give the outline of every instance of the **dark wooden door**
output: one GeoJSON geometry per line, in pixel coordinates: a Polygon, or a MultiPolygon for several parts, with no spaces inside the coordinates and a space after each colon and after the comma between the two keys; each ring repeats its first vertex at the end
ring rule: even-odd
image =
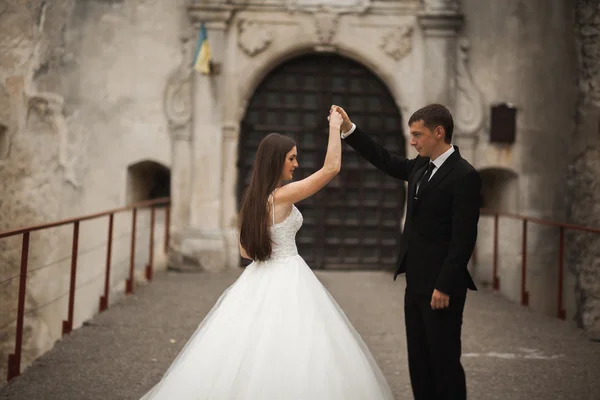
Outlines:
{"type": "MultiPolygon", "coordinates": [[[[405,155],[402,118],[387,87],[373,74],[360,64],[340,56],[319,54],[303,56],[287,61],[272,71],[261,83],[251,99],[242,125],[239,144],[238,207],[243,191],[249,182],[252,164],[260,140],[270,132],[290,134],[297,142],[299,168],[295,174],[294,180],[302,179],[321,168],[326,153],[328,126],[327,118],[331,104],[342,105],[356,124],[391,151],[405,155]]],[[[400,224],[405,198],[404,182],[386,176],[366,162],[350,146],[343,144],[342,171],[327,187],[312,197],[297,204],[304,217],[304,224],[297,237],[299,252],[312,268],[374,269],[391,268],[395,262],[401,228],[400,224]]]]}

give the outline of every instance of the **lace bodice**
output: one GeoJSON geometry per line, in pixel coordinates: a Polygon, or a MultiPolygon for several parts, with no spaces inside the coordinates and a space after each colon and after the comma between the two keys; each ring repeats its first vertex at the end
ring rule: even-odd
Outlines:
{"type": "Polygon", "coordinates": [[[270,227],[271,234],[271,238],[273,242],[271,260],[284,258],[298,255],[298,252],[296,244],[296,234],[302,225],[303,221],[303,217],[300,211],[293,204],[290,214],[281,222],[270,227]]]}

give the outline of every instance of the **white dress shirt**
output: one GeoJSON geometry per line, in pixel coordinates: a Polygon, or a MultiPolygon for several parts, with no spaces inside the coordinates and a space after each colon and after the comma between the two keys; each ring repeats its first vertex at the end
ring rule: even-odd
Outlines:
{"type": "Polygon", "coordinates": [[[453,146],[454,145],[450,145],[450,148],[442,154],[435,159],[430,161],[435,165],[435,166],[429,179],[430,180],[436,172],[455,150],[453,146]]]}
{"type": "MultiPolygon", "coordinates": [[[[439,156],[435,159],[430,161],[434,164],[434,168],[429,179],[430,180],[436,172],[455,150],[451,144],[451,147],[445,152],[439,156]]],[[[341,138],[344,139],[353,133],[357,126],[353,123],[351,129],[346,132],[341,134],[341,138]]],[[[420,185],[420,181],[417,184],[417,192],[420,185]]]]}
{"type": "Polygon", "coordinates": [[[351,129],[347,132],[344,133],[343,131],[341,134],[341,138],[344,139],[355,131],[356,127],[356,126],[353,122],[352,125],[351,129]]]}

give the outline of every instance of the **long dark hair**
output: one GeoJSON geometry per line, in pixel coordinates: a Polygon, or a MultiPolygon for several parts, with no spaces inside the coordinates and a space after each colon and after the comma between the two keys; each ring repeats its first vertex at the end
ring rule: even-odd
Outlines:
{"type": "Polygon", "coordinates": [[[262,139],[258,147],[255,160],[253,165],[251,181],[243,196],[240,212],[240,243],[252,260],[265,261],[270,257],[272,250],[272,243],[269,230],[268,215],[268,204],[269,196],[276,188],[281,178],[282,171],[285,164],[286,156],[296,145],[295,141],[289,137],[276,133],[271,133],[262,139]]]}

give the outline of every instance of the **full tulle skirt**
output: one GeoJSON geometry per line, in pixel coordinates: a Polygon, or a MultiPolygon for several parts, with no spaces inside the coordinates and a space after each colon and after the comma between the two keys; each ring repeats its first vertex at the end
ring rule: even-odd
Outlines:
{"type": "Polygon", "coordinates": [[[142,399],[146,400],[263,399],[291,400],[296,399],[323,399],[366,400],[393,399],[389,386],[367,347],[336,302],[299,255],[282,259],[250,264],[235,282],[224,292],[161,379],[142,399]]]}

